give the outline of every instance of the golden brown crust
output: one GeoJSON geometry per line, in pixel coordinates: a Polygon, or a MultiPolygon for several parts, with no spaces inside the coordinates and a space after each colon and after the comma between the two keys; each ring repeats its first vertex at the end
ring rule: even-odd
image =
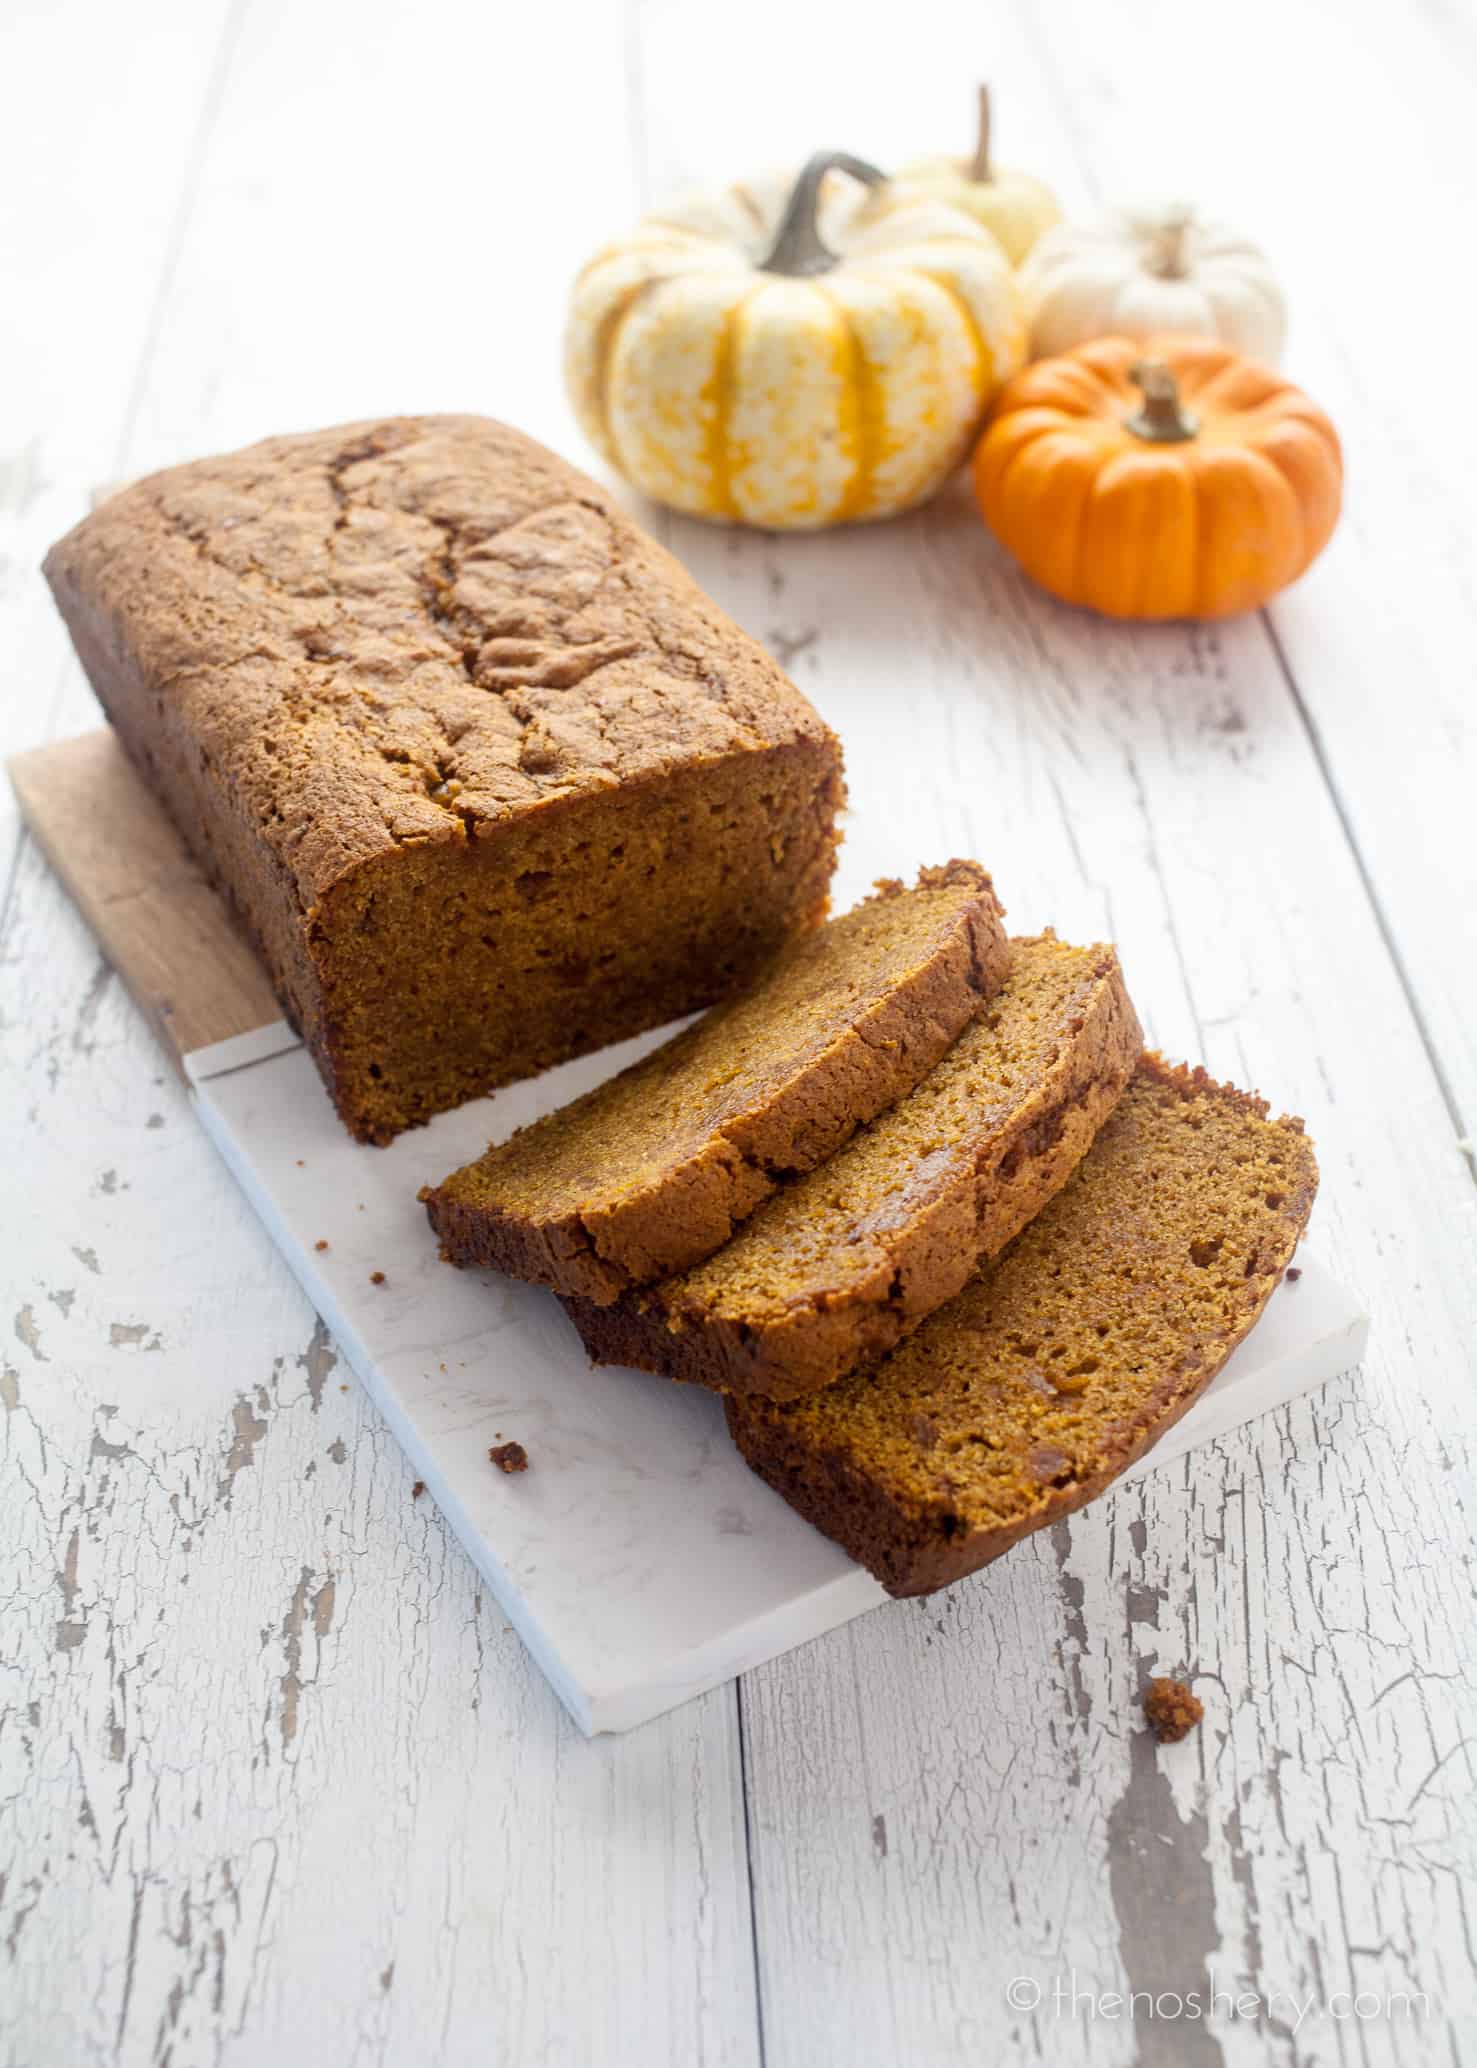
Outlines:
{"type": "Polygon", "coordinates": [[[1316,1161],[1297,1120],[1268,1121],[1264,1102],[1150,1056],[1073,1179],[1012,1246],[889,1358],[825,1393],[788,1406],[757,1398],[728,1401],[729,1427],[749,1463],[767,1482],[897,1594],[925,1593],[965,1575],[1100,1492],[1189,1409],[1257,1319],[1294,1253],[1317,1191],[1316,1161]]]}
{"type": "Polygon", "coordinates": [[[977,864],[957,861],[923,872],[914,892],[889,880],[861,905],[793,948],[757,987],[583,1098],[535,1123],[422,1195],[446,1257],[456,1263],[492,1266],[601,1306],[624,1292],[707,1257],[785,1179],[824,1163],[856,1129],[916,1085],[1005,979],[1011,956],[990,878],[977,864]]]}
{"type": "Polygon", "coordinates": [[[950,1298],[1066,1184],[1133,1075],[1143,1036],[1112,947],[1071,947],[1045,935],[1014,943],[1012,971],[998,996],[926,1080],[816,1174],[787,1189],[708,1263],[601,1314],[571,1300],[570,1317],[597,1363],[628,1365],[727,1392],[793,1401],[882,1356],[950,1298]]]}
{"type": "Polygon", "coordinates": [[[116,728],[216,882],[231,895],[355,1133],[380,1140],[461,1098],[733,992],[791,936],[823,916],[842,790],[835,738],[774,665],[595,484],[522,435],[480,418],[389,419],[279,440],[156,475],[112,498],[51,550],[45,569],[85,666],[116,728]],[[651,939],[654,892],[666,932],[651,939]]]}
{"type": "Polygon", "coordinates": [[[722,1391],[788,1400],[833,1384],[859,1365],[882,1356],[962,1288],[983,1260],[1001,1250],[1068,1180],[1132,1077],[1143,1038],[1112,947],[1072,948],[1049,935],[1015,942],[1013,970],[999,995],[930,1076],[824,1167],[763,1207],[731,1243],[704,1265],[603,1310],[566,1302],[586,1347],[597,1362],[630,1365],[722,1391]]]}

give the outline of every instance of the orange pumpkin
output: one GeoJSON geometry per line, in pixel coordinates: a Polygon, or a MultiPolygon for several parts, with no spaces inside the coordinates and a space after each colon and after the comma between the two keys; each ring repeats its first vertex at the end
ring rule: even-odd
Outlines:
{"type": "Polygon", "coordinates": [[[1140,342],[1107,337],[1029,367],[1003,388],[974,456],[973,479],[979,507],[994,533],[1034,579],[1062,600],[1128,619],[1215,619],[1257,608],[1305,571],[1330,537],[1341,506],[1341,450],[1332,423],[1306,396],[1270,369],[1207,339],[1175,336],[1140,342]]]}

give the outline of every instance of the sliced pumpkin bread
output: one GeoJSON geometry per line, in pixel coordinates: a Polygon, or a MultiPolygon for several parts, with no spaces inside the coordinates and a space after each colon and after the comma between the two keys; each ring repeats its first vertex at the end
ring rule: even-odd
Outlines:
{"type": "Polygon", "coordinates": [[[1005,979],[1011,956],[990,877],[972,861],[923,870],[914,889],[886,881],[862,904],[802,939],[746,996],[719,1007],[651,1055],[577,1101],[527,1127],[422,1195],[446,1257],[455,1263],[487,1265],[599,1304],[631,1288],[689,1267],[718,1248],[784,1177],[812,1168],[926,1075],[1005,979]]]}
{"type": "Polygon", "coordinates": [[[729,1398],[728,1425],[746,1460],[773,1488],[898,1595],[922,1594],[961,1578],[1099,1492],[1188,1409],[1254,1324],[1294,1253],[1318,1184],[1314,1152],[1297,1119],[1270,1120],[1263,1101],[1149,1055],[1072,1179],[1011,1246],[883,1362],[822,1393],[788,1404],[755,1397],[729,1398]]]}
{"type": "Polygon", "coordinates": [[[1112,947],[1072,947],[1049,935],[1014,941],[1010,975],[999,993],[912,1091],[855,1135],[832,1159],[767,1199],[724,1247],[691,1270],[602,1308],[575,1298],[564,1302],[588,1349],[599,1362],[630,1365],[726,1391],[788,1399],[827,1385],[888,1350],[965,1285],[983,1260],[1003,1248],[1070,1176],[1133,1075],[1143,1038],[1112,947]]]}

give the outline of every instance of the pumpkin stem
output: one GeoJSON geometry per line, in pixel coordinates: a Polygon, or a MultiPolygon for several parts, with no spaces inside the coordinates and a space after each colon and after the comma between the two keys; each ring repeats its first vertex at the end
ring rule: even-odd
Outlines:
{"type": "Polygon", "coordinates": [[[1195,437],[1199,429],[1199,419],[1183,407],[1176,378],[1167,363],[1147,359],[1130,367],[1128,376],[1144,397],[1142,407],[1125,419],[1125,428],[1140,439],[1155,443],[1185,442],[1195,437]]]}
{"type": "Polygon", "coordinates": [[[888,176],[871,164],[843,152],[821,152],[814,155],[802,169],[787,201],[771,251],[760,262],[760,270],[793,277],[813,276],[831,270],[839,260],[820,239],[816,218],[820,190],[828,172],[837,169],[870,186],[885,185],[888,176]]]}
{"type": "Polygon", "coordinates": [[[968,171],[969,180],[979,183],[990,183],[993,178],[991,159],[991,104],[989,86],[982,83],[977,87],[977,129],[975,147],[968,171]]]}
{"type": "Polygon", "coordinates": [[[1189,207],[1178,207],[1166,213],[1152,233],[1144,262],[1146,270],[1157,277],[1167,279],[1183,279],[1188,272],[1188,235],[1194,218],[1189,207]]]}

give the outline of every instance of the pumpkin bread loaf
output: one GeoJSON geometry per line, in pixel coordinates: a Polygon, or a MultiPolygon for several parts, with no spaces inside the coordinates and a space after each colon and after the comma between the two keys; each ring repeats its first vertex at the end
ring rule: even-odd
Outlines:
{"type": "Polygon", "coordinates": [[[989,876],[972,862],[922,871],[915,889],[884,882],[871,898],[794,946],[751,993],[716,1010],[623,1073],[495,1146],[483,1157],[422,1194],[446,1255],[452,1262],[490,1265],[599,1304],[712,1253],[786,1176],[822,1164],[857,1128],[920,1082],[1005,979],[1011,957],[989,876]]]}
{"type": "Polygon", "coordinates": [[[801,1513],[869,1569],[893,1595],[924,1593],[962,1577],[1099,1492],[1187,1410],[1253,1325],[1292,1257],[1310,1212],[1318,1179],[1313,1151],[1298,1120],[1269,1121],[1264,1102],[1149,1055],[1072,1179],[1008,1249],[879,1365],[796,1403],[730,1397],[728,1424],[747,1462],[801,1513]]]}
{"type": "Polygon", "coordinates": [[[282,439],[156,475],[112,497],[52,550],[45,569],[82,661],[115,728],[214,881],[231,896],[353,1134],[380,1142],[462,1100],[740,991],[785,943],[824,917],[843,790],[838,742],[780,670],[597,485],[518,432],[474,416],[394,419],[282,439]]]}
{"type": "Polygon", "coordinates": [[[1121,1096],[1140,1056],[1142,1036],[1112,947],[1076,948],[1048,936],[1014,941],[1010,975],[998,995],[915,1089],[861,1131],[831,1160],[768,1199],[727,1245],[696,1268],[603,1309],[575,1299],[565,1303],[591,1356],[738,1393],[757,1392],[783,1400],[823,1387],[887,1351],[966,1284],[983,1260],[1001,1250],[1066,1182],[1121,1096]]]}

